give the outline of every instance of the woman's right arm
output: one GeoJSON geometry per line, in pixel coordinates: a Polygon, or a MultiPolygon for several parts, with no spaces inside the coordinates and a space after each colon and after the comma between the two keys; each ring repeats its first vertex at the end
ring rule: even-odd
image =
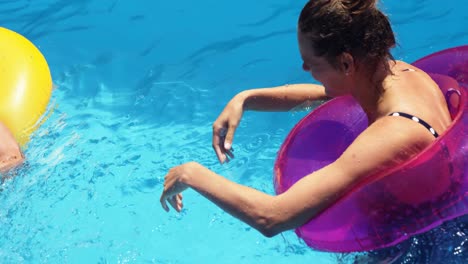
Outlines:
{"type": "Polygon", "coordinates": [[[311,84],[292,84],[277,87],[269,88],[252,89],[241,92],[232,98],[226,106],[213,125],[213,140],[212,138],[213,147],[220,162],[223,163],[234,157],[231,149],[233,137],[242,117],[244,110],[267,111],[288,111],[299,106],[308,106],[314,101],[327,99],[324,87],[319,85],[311,84]]]}

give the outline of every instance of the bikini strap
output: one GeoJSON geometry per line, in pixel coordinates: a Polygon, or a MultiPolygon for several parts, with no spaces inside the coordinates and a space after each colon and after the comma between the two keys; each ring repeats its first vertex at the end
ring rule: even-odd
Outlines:
{"type": "Polygon", "coordinates": [[[422,125],[432,133],[435,138],[436,138],[439,136],[438,134],[428,123],[421,119],[417,117],[410,115],[406,113],[400,112],[394,112],[388,115],[391,116],[401,116],[412,120],[422,125]]]}

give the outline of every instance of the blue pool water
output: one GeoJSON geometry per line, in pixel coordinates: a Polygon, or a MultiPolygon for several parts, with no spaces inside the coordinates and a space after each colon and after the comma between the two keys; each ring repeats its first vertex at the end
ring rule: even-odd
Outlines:
{"type": "MultiPolygon", "coordinates": [[[[227,165],[219,165],[211,148],[211,124],[231,97],[243,89],[312,81],[309,76],[301,71],[301,63],[296,44],[295,29],[297,17],[305,1],[264,0],[256,1],[190,1],[48,0],[0,1],[1,25],[25,35],[39,47],[49,62],[56,88],[53,93],[50,117],[36,133],[25,153],[28,162],[17,172],[17,177],[2,184],[0,194],[0,258],[2,263],[335,263],[339,256],[310,250],[290,232],[268,239],[222,211],[192,191],[184,193],[185,209],[181,214],[163,212],[159,203],[164,174],[173,166],[192,160],[202,163],[227,178],[272,194],[272,168],[277,150],[288,131],[306,112],[270,113],[246,113],[235,139],[236,159],[227,165]]],[[[388,1],[382,1],[384,11],[390,16],[399,45],[394,51],[395,58],[410,61],[438,50],[468,43],[468,1],[452,0],[445,5],[436,0],[414,1],[388,1]]],[[[401,249],[409,263],[446,261],[455,263],[467,255],[466,219],[460,219],[437,229],[444,234],[432,233],[401,249]]]]}

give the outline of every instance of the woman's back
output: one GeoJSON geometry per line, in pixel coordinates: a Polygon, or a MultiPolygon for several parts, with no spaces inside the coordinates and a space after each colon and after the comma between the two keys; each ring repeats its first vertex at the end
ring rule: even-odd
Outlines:
{"type": "MultiPolygon", "coordinates": [[[[392,71],[393,74],[388,76],[384,82],[384,93],[380,105],[380,109],[381,117],[396,112],[400,112],[408,114],[428,123],[439,135],[443,133],[452,122],[444,96],[438,86],[429,75],[414,66],[398,60],[396,63],[390,62],[393,66],[392,71]]],[[[429,140],[434,138],[430,133],[426,133],[429,140]]],[[[413,126],[419,125],[421,130],[425,128],[414,122],[413,126]]],[[[408,123],[403,123],[406,125],[411,125],[408,119],[408,123]]]]}

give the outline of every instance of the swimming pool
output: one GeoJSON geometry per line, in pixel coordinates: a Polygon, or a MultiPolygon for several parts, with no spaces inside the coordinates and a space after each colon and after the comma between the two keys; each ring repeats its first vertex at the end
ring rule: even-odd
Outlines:
{"type": "MultiPolygon", "coordinates": [[[[337,256],[312,251],[296,238],[292,232],[269,239],[218,209],[193,191],[187,191],[184,196],[186,209],[180,214],[163,212],[159,203],[163,177],[170,167],[191,160],[196,160],[232,180],[272,193],[272,167],[279,146],[289,130],[306,112],[272,113],[246,113],[235,139],[236,159],[227,165],[218,165],[211,147],[211,124],[231,97],[242,89],[310,81],[310,77],[301,71],[300,58],[296,47],[295,26],[298,14],[305,1],[238,1],[227,4],[221,1],[139,1],[138,5],[116,0],[34,0],[1,1],[2,26],[15,30],[32,40],[48,59],[57,88],[54,92],[50,118],[37,132],[26,152],[27,164],[18,171],[19,176],[2,184],[0,215],[0,257],[4,263],[300,263],[334,263],[337,256]]],[[[383,1],[384,9],[392,20],[399,46],[394,52],[396,58],[410,61],[438,50],[468,43],[466,1],[454,0],[447,7],[434,0],[422,1],[383,1]]],[[[467,228],[460,221],[443,226],[454,239],[438,243],[438,251],[428,245],[418,249],[434,260],[461,259],[446,252],[462,252],[466,234],[458,234],[467,228]]]]}

